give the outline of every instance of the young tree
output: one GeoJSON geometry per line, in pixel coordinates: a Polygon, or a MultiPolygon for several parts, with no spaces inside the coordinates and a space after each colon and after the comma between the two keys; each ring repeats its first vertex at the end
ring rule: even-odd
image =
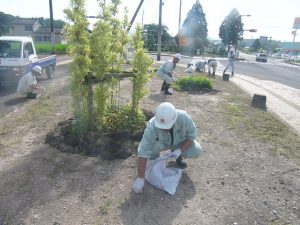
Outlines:
{"type": "Polygon", "coordinates": [[[71,0],[70,4],[70,8],[63,10],[70,22],[66,27],[67,38],[69,45],[69,54],[73,57],[73,61],[71,65],[71,88],[73,100],[73,108],[78,127],[81,131],[85,131],[87,129],[88,113],[88,91],[86,85],[83,84],[84,76],[86,76],[90,70],[91,61],[90,58],[90,45],[89,34],[87,30],[89,24],[86,17],[86,12],[84,6],[84,0],[71,0]]]}
{"type": "Polygon", "coordinates": [[[226,16],[221,25],[219,29],[219,36],[222,40],[222,43],[225,45],[237,45],[238,41],[241,40],[242,40],[243,30],[243,25],[241,21],[241,16],[238,11],[236,8],[232,9],[228,16],[226,16]]]}
{"type": "Polygon", "coordinates": [[[187,17],[184,21],[182,27],[182,35],[185,37],[194,39],[194,46],[192,46],[196,49],[204,49],[208,42],[207,41],[207,32],[208,32],[207,28],[207,24],[205,14],[199,1],[200,0],[197,0],[190,11],[188,13],[187,17]]]}
{"type": "Polygon", "coordinates": [[[114,132],[122,130],[132,130],[140,127],[144,125],[144,116],[139,108],[139,101],[145,96],[146,90],[146,84],[151,72],[150,66],[152,62],[146,54],[143,48],[142,33],[142,29],[138,28],[133,41],[136,52],[132,63],[133,67],[133,71],[136,75],[133,79],[133,92],[131,105],[120,105],[120,79],[117,78],[119,72],[123,70],[124,63],[125,47],[129,40],[127,30],[128,24],[127,13],[122,21],[117,16],[120,0],[111,0],[109,5],[105,0],[98,0],[100,8],[99,18],[92,31],[88,31],[88,24],[84,7],[85,0],[71,0],[71,8],[64,10],[71,23],[67,25],[67,35],[70,47],[70,53],[74,58],[72,65],[72,91],[76,122],[80,124],[81,132],[87,131],[87,115],[88,107],[95,106],[93,112],[93,117],[94,127],[101,132],[114,132]],[[84,81],[89,72],[100,82],[89,88],[93,93],[93,104],[88,104],[88,87],[84,81]],[[112,72],[115,76],[115,78],[110,77],[112,72]]]}

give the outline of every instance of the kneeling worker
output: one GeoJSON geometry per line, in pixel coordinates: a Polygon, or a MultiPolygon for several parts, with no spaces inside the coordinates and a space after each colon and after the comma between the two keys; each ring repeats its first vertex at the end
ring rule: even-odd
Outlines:
{"type": "Polygon", "coordinates": [[[178,52],[173,58],[172,60],[169,60],[163,63],[159,68],[157,72],[157,75],[164,81],[161,88],[161,91],[164,91],[164,94],[168,95],[172,95],[171,91],[170,93],[169,90],[170,86],[173,82],[174,78],[173,80],[172,74],[174,69],[175,69],[176,65],[179,61],[181,58],[181,56],[178,52]]]}
{"type": "Polygon", "coordinates": [[[36,76],[40,76],[42,73],[42,68],[39,66],[34,66],[32,69],[32,71],[28,73],[20,79],[17,89],[17,93],[21,95],[26,95],[27,98],[31,99],[35,99],[37,96],[37,91],[44,91],[44,87],[41,86],[37,84],[36,76]]]}
{"type": "Polygon", "coordinates": [[[217,67],[217,61],[214,59],[209,59],[208,62],[208,74],[211,75],[211,68],[212,70],[212,75],[215,76],[216,69],[217,67]]]}
{"type": "Polygon", "coordinates": [[[147,160],[152,160],[160,156],[160,152],[169,149],[165,155],[167,156],[176,158],[177,168],[185,169],[188,165],[183,161],[183,157],[196,158],[200,156],[202,152],[202,147],[196,140],[198,136],[197,129],[191,117],[185,111],[177,109],[169,102],[164,102],[157,107],[155,116],[151,118],[146,127],[141,141],[138,148],[138,177],[134,182],[133,188],[136,193],[141,192],[145,181],[144,177],[147,164],[147,160]]]}

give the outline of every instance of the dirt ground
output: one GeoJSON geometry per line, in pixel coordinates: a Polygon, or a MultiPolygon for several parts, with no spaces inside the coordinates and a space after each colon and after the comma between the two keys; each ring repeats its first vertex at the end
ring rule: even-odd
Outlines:
{"type": "MultiPolygon", "coordinates": [[[[153,111],[159,103],[166,101],[173,103],[177,108],[184,109],[191,115],[199,129],[199,140],[205,152],[198,160],[187,159],[188,167],[184,172],[176,193],[174,197],[146,183],[143,193],[137,195],[132,190],[132,184],[136,176],[136,155],[124,160],[105,161],[100,158],[62,152],[45,144],[45,135],[56,127],[58,123],[72,117],[68,87],[69,80],[56,78],[56,85],[48,88],[50,97],[31,101],[23,107],[1,118],[0,125],[0,225],[22,224],[31,225],[79,225],[83,224],[96,225],[176,225],[300,225],[300,139],[289,128],[268,112],[255,109],[250,106],[251,98],[231,82],[223,82],[220,77],[212,78],[216,91],[204,94],[198,93],[176,92],[171,96],[166,96],[159,92],[161,80],[154,76],[149,85],[150,95],[142,102],[142,107],[153,111]]],[[[131,84],[127,79],[121,82],[122,100],[128,100],[130,96],[131,84]]],[[[177,68],[177,77],[184,69],[177,68]]]]}

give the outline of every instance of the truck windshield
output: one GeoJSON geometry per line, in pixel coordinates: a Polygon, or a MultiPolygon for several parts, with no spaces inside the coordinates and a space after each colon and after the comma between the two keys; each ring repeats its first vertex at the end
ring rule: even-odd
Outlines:
{"type": "Polygon", "coordinates": [[[0,40],[0,58],[20,58],[21,54],[21,46],[22,46],[20,41],[14,41],[0,40]]]}

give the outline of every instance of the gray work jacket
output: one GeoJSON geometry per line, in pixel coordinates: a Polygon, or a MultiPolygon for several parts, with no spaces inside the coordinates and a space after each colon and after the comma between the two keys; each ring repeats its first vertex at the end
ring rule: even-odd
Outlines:
{"type": "Polygon", "coordinates": [[[172,141],[171,134],[160,129],[155,126],[155,117],[151,118],[145,129],[143,137],[139,145],[138,150],[138,157],[141,157],[149,159],[154,158],[152,157],[157,156],[160,151],[168,149],[174,149],[179,148],[181,143],[186,140],[194,140],[198,138],[198,131],[192,119],[185,111],[177,109],[178,116],[173,126],[173,144],[172,141]]]}

